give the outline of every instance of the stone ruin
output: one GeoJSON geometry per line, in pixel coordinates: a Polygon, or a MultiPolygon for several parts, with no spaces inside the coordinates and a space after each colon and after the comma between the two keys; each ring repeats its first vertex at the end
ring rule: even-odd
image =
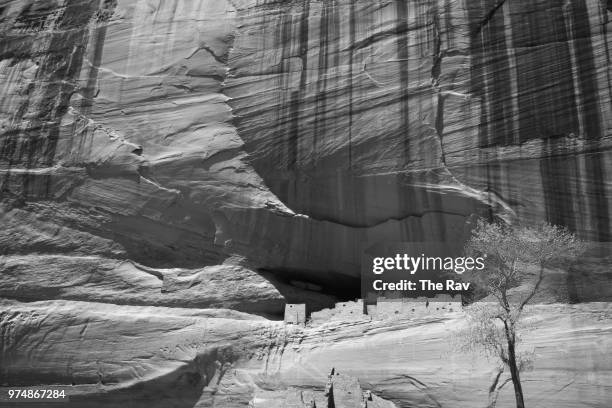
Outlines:
{"type": "Polygon", "coordinates": [[[393,403],[378,397],[368,390],[364,391],[361,387],[357,378],[341,374],[336,369],[332,368],[325,391],[325,395],[328,399],[328,403],[327,407],[342,408],[385,408],[396,407],[393,403]]]}
{"type": "Polygon", "coordinates": [[[363,300],[359,299],[358,300],[345,302],[336,303],[334,308],[324,309],[314,312],[310,315],[310,322],[313,324],[321,324],[330,321],[343,321],[350,320],[348,321],[361,320],[370,320],[370,317],[364,314],[363,304],[363,300]]]}
{"type": "Polygon", "coordinates": [[[342,374],[332,368],[324,391],[304,390],[293,388],[280,391],[259,391],[249,403],[249,407],[254,408],[396,408],[393,403],[377,396],[369,390],[362,390],[357,378],[342,374]]]}
{"type": "Polygon", "coordinates": [[[330,321],[387,320],[392,319],[433,315],[441,315],[462,310],[462,304],[461,295],[439,294],[430,298],[425,297],[413,298],[390,298],[380,297],[376,299],[376,304],[366,305],[364,314],[364,303],[362,299],[358,299],[354,301],[336,303],[335,307],[330,309],[324,309],[314,312],[310,316],[310,322],[315,325],[321,324],[330,321]]]}
{"type": "Polygon", "coordinates": [[[305,325],[306,323],[307,313],[306,308],[306,304],[285,304],[284,322],[288,324],[292,324],[305,325]]]}
{"type": "Polygon", "coordinates": [[[372,316],[372,320],[385,320],[403,317],[435,315],[442,315],[448,313],[462,310],[462,304],[461,295],[439,294],[431,298],[426,297],[410,298],[394,298],[390,299],[382,297],[378,298],[376,305],[368,305],[367,310],[368,315],[372,316]]]}

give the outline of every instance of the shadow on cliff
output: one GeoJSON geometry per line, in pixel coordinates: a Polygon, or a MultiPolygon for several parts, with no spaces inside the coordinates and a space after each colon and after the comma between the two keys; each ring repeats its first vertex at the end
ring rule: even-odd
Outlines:
{"type": "MultiPolygon", "coordinates": [[[[336,302],[354,300],[361,297],[361,284],[359,278],[349,277],[344,277],[341,279],[335,279],[323,285],[317,282],[307,280],[308,275],[299,270],[281,269],[283,270],[267,269],[260,269],[258,272],[274,286],[284,298],[287,303],[307,303],[309,313],[326,308],[333,307],[336,302]]],[[[282,319],[282,314],[278,316],[282,319]]]]}

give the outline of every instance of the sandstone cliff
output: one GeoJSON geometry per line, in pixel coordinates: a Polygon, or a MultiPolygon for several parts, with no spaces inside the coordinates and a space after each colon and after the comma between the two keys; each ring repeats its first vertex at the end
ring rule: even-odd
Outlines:
{"type": "Polygon", "coordinates": [[[235,252],[247,258],[253,267],[296,272],[322,282],[332,273],[355,276],[361,242],[378,240],[462,240],[466,218],[473,213],[564,224],[592,241],[609,240],[611,104],[609,10],[599,1],[549,2],[384,1],[274,2],[238,1],[89,1],[41,2],[7,1],[2,9],[0,54],[2,86],[1,114],[3,229],[3,253],[72,253],[133,260],[154,267],[195,267],[218,264],[235,252]]]}
{"type": "MultiPolygon", "coordinates": [[[[96,389],[117,388],[120,402],[138,387],[163,393],[178,406],[245,406],[264,383],[253,372],[271,372],[285,328],[257,316],[280,315],[284,303],[309,301],[321,308],[358,295],[359,262],[364,241],[449,241],[461,246],[473,215],[563,224],[593,244],[587,260],[571,271],[561,271],[548,282],[554,301],[610,301],[610,255],[612,191],[612,71],[612,5],[604,0],[396,0],[196,0],[2,0],[0,6],[0,292],[3,297],[1,383],[71,383],[96,389]],[[244,367],[256,361],[249,376],[230,370],[232,381],[202,393],[226,362],[244,367]]],[[[439,377],[424,398],[418,381],[389,372],[378,372],[373,358],[370,372],[347,367],[349,372],[398,402],[436,405],[427,398],[443,401],[454,378],[439,377]]],[[[590,405],[604,407],[609,397],[599,385],[608,381],[607,359],[584,361],[598,374],[566,392],[589,393],[590,405]]],[[[466,407],[471,407],[487,381],[466,370],[466,407]]],[[[352,360],[351,347],[342,335],[321,356],[352,360]]],[[[425,364],[431,377],[442,373],[445,361],[414,363],[414,349],[403,350],[404,364],[425,364]]],[[[540,372],[547,378],[565,378],[568,368],[555,365],[552,353],[540,372]]],[[[575,324],[573,320],[547,332],[541,341],[552,350],[559,335],[575,324]]],[[[543,405],[570,406],[571,399],[551,391],[542,397],[543,405]]],[[[285,386],[321,386],[304,380],[305,368],[292,383],[281,369],[278,377],[285,386]]],[[[589,348],[587,328],[578,335],[577,356],[589,348]]],[[[317,360],[317,353],[290,357],[300,364],[317,360]]],[[[299,333],[315,350],[318,333],[299,333]]],[[[373,340],[377,348],[394,336],[392,331],[373,340]]],[[[326,377],[329,367],[317,366],[317,382],[326,377]]],[[[600,343],[594,355],[604,355],[610,345],[600,343]]],[[[423,339],[425,351],[442,345],[423,339]]],[[[593,330],[606,332],[605,323],[596,323],[593,330]]],[[[472,363],[457,360],[459,372],[472,363]]],[[[403,335],[418,336],[408,327],[403,335]]]]}
{"type": "MultiPolygon", "coordinates": [[[[399,406],[472,408],[486,405],[488,389],[498,369],[495,361],[456,351],[453,345],[453,332],[465,322],[460,313],[387,322],[335,322],[306,328],[255,318],[251,315],[220,310],[107,305],[70,301],[50,301],[26,303],[3,301],[0,319],[3,340],[2,381],[11,385],[64,384],[70,395],[70,404],[79,407],[106,407],[127,404],[133,407],[245,407],[253,400],[266,408],[286,399],[297,390],[304,390],[304,397],[322,398],[330,369],[334,367],[342,373],[359,379],[362,388],[399,406]]],[[[607,408],[610,400],[609,385],[612,371],[608,355],[612,345],[609,304],[593,303],[580,305],[541,305],[530,309],[528,321],[538,328],[527,335],[526,346],[534,352],[534,369],[523,374],[526,399],[530,406],[548,406],[574,408],[578,406],[607,408]]],[[[513,395],[510,386],[501,392],[498,406],[511,406],[513,395]]]]}

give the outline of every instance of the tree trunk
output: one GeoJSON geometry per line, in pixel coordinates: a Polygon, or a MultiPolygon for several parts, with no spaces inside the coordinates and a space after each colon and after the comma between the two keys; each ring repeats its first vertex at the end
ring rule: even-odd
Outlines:
{"type": "Polygon", "coordinates": [[[523,397],[523,393],[521,384],[520,379],[519,370],[517,365],[515,349],[515,344],[514,339],[508,338],[508,364],[510,371],[515,393],[516,405],[517,408],[525,408],[523,397]]]}

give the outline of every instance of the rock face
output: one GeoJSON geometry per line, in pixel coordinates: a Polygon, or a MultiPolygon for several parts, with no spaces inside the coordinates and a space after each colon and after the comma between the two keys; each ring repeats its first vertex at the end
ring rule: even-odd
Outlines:
{"type": "Polygon", "coordinates": [[[365,391],[361,389],[358,379],[338,373],[334,368],[330,374],[324,391],[302,391],[295,388],[279,391],[264,391],[256,393],[251,403],[254,408],[356,408],[395,408],[396,405],[373,394],[370,390],[365,391]]]}
{"type": "MultiPolygon", "coordinates": [[[[459,312],[441,318],[433,319],[429,317],[391,322],[357,322],[350,324],[333,322],[310,329],[298,347],[287,347],[278,364],[280,377],[289,385],[322,384],[317,377],[331,364],[342,373],[359,378],[362,388],[368,389],[400,406],[435,407],[487,407],[487,392],[497,371],[497,362],[457,350],[453,336],[453,331],[465,321],[459,312]]],[[[608,304],[591,303],[577,306],[559,305],[540,305],[530,309],[528,321],[537,328],[525,336],[524,347],[534,353],[532,370],[522,374],[527,406],[547,406],[564,407],[587,406],[604,407],[609,405],[611,395],[601,387],[610,380],[610,361],[605,355],[612,345],[608,339],[610,309],[608,304]]],[[[498,407],[514,407],[512,386],[508,388],[503,388],[498,401],[498,407]]]]}
{"type": "Polygon", "coordinates": [[[399,238],[444,237],[453,222],[449,215],[466,214],[483,202],[490,205],[496,197],[524,219],[545,219],[581,232],[587,238],[610,240],[608,177],[610,166],[607,152],[611,128],[608,12],[602,2],[492,1],[479,2],[403,1],[358,2],[292,2],[288,5],[242,2],[240,26],[229,61],[232,68],[226,91],[237,118],[239,132],[253,156],[255,167],[278,197],[292,209],[322,219],[363,228],[397,218],[408,230],[394,232],[399,238]],[[433,212],[439,213],[432,231],[424,221],[408,226],[406,218],[433,212]],[[480,201],[468,193],[471,187],[484,194],[480,201]]]}
{"type": "Polygon", "coordinates": [[[0,296],[28,301],[51,299],[62,299],[119,304],[167,306],[197,308],[226,308],[260,314],[277,315],[282,312],[287,301],[307,301],[315,308],[332,305],[335,298],[320,293],[299,289],[279,281],[272,276],[255,272],[240,265],[224,264],[195,269],[153,269],[128,261],[111,260],[93,256],[5,256],[0,259],[1,276],[0,296]]]}
{"type": "Polygon", "coordinates": [[[0,54],[2,83],[0,139],[5,253],[75,253],[133,260],[153,267],[195,267],[218,264],[234,253],[247,258],[253,266],[330,284],[334,274],[355,276],[363,241],[464,240],[466,217],[475,214],[548,221],[564,225],[593,241],[610,240],[610,166],[611,104],[609,11],[603,2],[491,1],[350,2],[172,1],[167,2],[87,1],[10,1],[2,9],[0,54]]]}
{"type": "MultiPolygon", "coordinates": [[[[286,302],[323,308],[358,296],[362,245],[379,241],[447,241],[462,245],[474,216],[562,224],[593,244],[585,263],[551,278],[548,289],[559,302],[610,301],[612,217],[612,5],[604,0],[417,0],[289,0],[5,0],[0,2],[0,253],[1,338],[0,384],[75,384],[73,402],[79,407],[131,402],[132,406],[247,406],[254,396],[303,386],[320,392],[331,359],[347,362],[337,366],[383,397],[402,404],[475,406],[490,381],[466,357],[452,360],[453,370],[466,376],[452,379],[443,361],[419,361],[419,353],[436,353],[445,344],[445,322],[399,327],[402,336],[415,339],[413,349],[387,328],[368,322],[328,328],[330,332],[287,327],[260,317],[280,317],[286,302]],[[378,366],[373,357],[356,368],[355,356],[371,353],[371,347],[398,347],[398,368],[422,364],[420,369],[394,370],[378,366]]],[[[589,406],[609,406],[608,344],[590,341],[588,332],[607,333],[596,312],[562,310],[585,315],[585,324],[551,318],[540,342],[544,361],[530,381],[565,379],[541,396],[543,406],[570,407],[575,395],[588,395],[589,406]],[[583,372],[570,379],[571,367],[554,359],[563,334],[576,343],[569,346],[583,372]]]]}
{"type": "MultiPolygon", "coordinates": [[[[325,396],[327,377],[333,366],[342,374],[341,381],[334,382],[332,396],[339,401],[349,401],[356,393],[352,389],[370,390],[372,399],[366,406],[380,407],[401,406],[473,408],[486,405],[488,389],[497,372],[497,362],[457,351],[453,345],[453,332],[465,322],[460,313],[387,322],[332,322],[320,326],[302,328],[226,310],[125,306],[59,300],[24,303],[6,300],[1,302],[0,325],[2,336],[2,385],[63,384],[70,397],[70,407],[107,407],[128,404],[133,407],[246,407],[251,403],[258,407],[289,407],[286,402],[308,402],[313,399],[320,408],[330,395],[325,396]]],[[[580,406],[607,408],[611,397],[607,386],[611,380],[612,367],[608,357],[612,344],[609,321],[612,313],[608,304],[593,303],[578,305],[541,305],[531,309],[528,321],[538,327],[527,335],[524,346],[534,352],[534,369],[523,374],[526,400],[530,405],[569,408],[580,406]]],[[[498,406],[512,406],[512,387],[502,389],[498,406]]]]}

